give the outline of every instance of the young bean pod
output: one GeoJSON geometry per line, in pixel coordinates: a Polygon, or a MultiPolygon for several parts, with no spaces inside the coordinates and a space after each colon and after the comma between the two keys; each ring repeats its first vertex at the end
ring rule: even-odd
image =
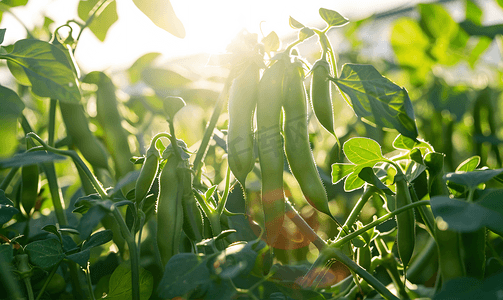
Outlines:
{"type": "Polygon", "coordinates": [[[151,145],[147,151],[146,156],[141,169],[135,187],[135,202],[138,204],[144,199],[151,188],[158,170],[159,166],[159,151],[155,147],[155,145],[151,145]]]}
{"type": "Polygon", "coordinates": [[[267,69],[264,72],[259,84],[259,93],[257,107],[257,127],[259,160],[260,160],[262,192],[262,204],[264,212],[267,243],[273,244],[276,240],[282,228],[285,214],[285,203],[283,185],[283,169],[284,165],[282,140],[281,133],[281,119],[280,121],[283,92],[283,79],[285,72],[286,62],[280,59],[267,69]]]}
{"type": "Polygon", "coordinates": [[[229,120],[227,142],[229,167],[236,178],[244,187],[247,174],[254,168],[255,160],[253,153],[254,148],[253,125],[253,117],[257,101],[259,77],[259,67],[256,63],[251,62],[242,73],[233,81],[229,94],[228,106],[229,114],[229,120]]]}
{"type": "Polygon", "coordinates": [[[304,73],[300,62],[296,62],[289,65],[285,78],[285,86],[283,103],[285,119],[284,126],[285,152],[291,171],[298,182],[305,197],[310,205],[334,219],[329,209],[327,195],[316,166],[310,146],[308,129],[306,89],[303,82],[304,78],[304,73]]]}
{"type": "Polygon", "coordinates": [[[316,117],[322,126],[328,131],[335,136],[334,125],[334,121],[331,91],[331,81],[327,79],[330,74],[330,66],[326,59],[322,58],[315,62],[312,68],[311,95],[311,101],[314,113],[315,113],[316,117]]]}
{"type": "MultiPolygon", "coordinates": [[[[397,215],[396,214],[397,230],[397,239],[398,253],[405,268],[409,263],[412,256],[415,244],[415,218],[414,211],[411,209],[397,215]]],[[[396,188],[395,205],[395,209],[398,209],[404,206],[412,203],[412,201],[404,174],[397,174],[395,177],[396,188]]]]}
{"type": "Polygon", "coordinates": [[[163,266],[165,266],[171,257],[179,252],[179,247],[181,240],[181,236],[183,224],[183,210],[182,206],[183,186],[183,181],[179,180],[177,169],[180,161],[173,155],[171,155],[163,168],[160,177],[160,190],[157,205],[157,242],[163,266]]]}

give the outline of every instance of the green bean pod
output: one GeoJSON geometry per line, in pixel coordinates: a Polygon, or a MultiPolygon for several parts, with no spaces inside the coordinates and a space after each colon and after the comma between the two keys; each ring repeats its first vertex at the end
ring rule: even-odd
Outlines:
{"type": "Polygon", "coordinates": [[[286,155],[291,171],[298,182],[306,199],[311,206],[333,218],[329,208],[327,195],[316,166],[310,146],[309,140],[307,112],[307,100],[305,87],[303,82],[304,74],[301,63],[297,62],[290,65],[285,76],[285,95],[283,102],[285,120],[284,125],[284,137],[285,141],[284,146],[286,155]]]}
{"type": "MultiPolygon", "coordinates": [[[[397,239],[398,253],[405,268],[409,263],[412,256],[415,244],[415,218],[414,211],[411,209],[396,215],[397,229],[397,239]]],[[[412,200],[409,191],[405,177],[403,174],[397,174],[395,177],[396,188],[395,205],[395,209],[398,209],[409,204],[412,204],[412,200]]]]}
{"type": "Polygon", "coordinates": [[[61,101],[60,102],[60,108],[63,120],[65,124],[67,135],[71,137],[72,142],[80,151],[84,157],[93,167],[98,168],[108,169],[108,156],[104,147],[92,133],[88,126],[89,122],[87,117],[81,104],[73,104],[61,101]]]}
{"type": "Polygon", "coordinates": [[[252,62],[233,82],[229,92],[228,108],[229,114],[229,120],[227,142],[229,166],[236,179],[244,186],[247,174],[253,169],[255,162],[254,154],[253,117],[257,102],[259,78],[259,67],[256,63],[252,62]]]}
{"type": "Polygon", "coordinates": [[[129,160],[132,155],[129,147],[128,138],[128,134],[122,125],[123,119],[118,110],[118,103],[115,91],[116,89],[111,79],[105,73],[96,71],[88,74],[82,81],[96,84],[98,88],[96,92],[96,102],[97,120],[103,129],[107,148],[113,159],[115,167],[115,178],[119,179],[128,173],[134,170],[134,166],[129,160]]]}
{"type": "Polygon", "coordinates": [[[284,60],[278,60],[271,66],[265,70],[259,84],[259,93],[257,107],[257,123],[258,149],[261,172],[262,196],[262,204],[264,212],[266,235],[268,244],[273,244],[276,240],[282,228],[285,214],[285,202],[283,184],[283,169],[284,165],[283,156],[283,150],[281,132],[281,112],[283,93],[283,78],[285,73],[286,63],[284,60]]]}
{"type": "Polygon", "coordinates": [[[322,58],[315,62],[312,68],[311,95],[311,101],[314,113],[320,124],[328,131],[335,136],[334,125],[334,121],[331,91],[331,82],[328,78],[330,75],[330,66],[326,59],[322,58]]]}
{"type": "Polygon", "coordinates": [[[307,128],[307,102],[306,91],[304,85],[304,72],[301,64],[296,62],[289,66],[286,77],[285,96],[283,100],[283,107],[285,111],[284,136],[285,134],[285,151],[290,169],[297,180],[304,196],[311,206],[334,219],[328,206],[328,200],[327,195],[316,166],[309,142],[309,134],[307,128]]]}
{"type": "Polygon", "coordinates": [[[21,172],[22,181],[21,196],[21,203],[27,215],[31,215],[31,211],[33,208],[35,206],[38,194],[39,176],[39,169],[37,163],[32,165],[26,165],[22,167],[21,172]]]}
{"type": "Polygon", "coordinates": [[[157,205],[157,242],[163,266],[165,266],[171,257],[179,252],[179,248],[181,240],[181,235],[183,228],[183,209],[182,205],[183,187],[183,181],[179,179],[177,169],[179,164],[179,160],[175,156],[171,156],[167,161],[161,172],[160,179],[160,190],[157,205]]]}
{"type": "Polygon", "coordinates": [[[183,194],[182,198],[183,218],[183,230],[189,239],[190,239],[194,242],[198,242],[202,240],[203,222],[202,216],[197,205],[193,192],[192,187],[192,178],[191,173],[189,169],[189,160],[184,160],[185,168],[179,169],[179,177],[181,177],[183,181],[183,194]]]}
{"type": "Polygon", "coordinates": [[[155,145],[151,145],[147,151],[146,156],[139,174],[135,187],[135,202],[138,204],[144,199],[151,188],[158,170],[159,166],[159,151],[155,147],[155,145]]]}

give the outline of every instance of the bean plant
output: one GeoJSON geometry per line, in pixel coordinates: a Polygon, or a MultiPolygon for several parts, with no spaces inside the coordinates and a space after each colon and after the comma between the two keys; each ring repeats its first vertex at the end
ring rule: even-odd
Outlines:
{"type": "MultiPolygon", "coordinates": [[[[50,19],[13,44],[5,46],[3,38],[10,28],[0,29],[0,67],[12,77],[0,85],[2,147],[0,151],[0,299],[382,299],[500,299],[503,292],[503,234],[501,136],[499,117],[501,82],[488,80],[487,85],[448,82],[441,72],[466,63],[475,70],[489,45],[501,45],[502,24],[482,26],[482,10],[472,0],[466,0],[466,19],[458,24],[441,4],[418,4],[419,18],[403,17],[393,20],[390,39],[394,59],[368,59],[358,54],[364,42],[355,34],[376,20],[407,12],[395,11],[352,22],[333,9],[319,8],[319,26],[306,26],[292,17],[288,20],[296,38],[285,46],[274,31],[264,36],[244,31],[237,35],[224,54],[213,55],[207,63],[226,71],[227,78],[203,78],[220,84],[218,90],[199,88],[194,79],[158,65],[159,53],[146,53],[124,72],[93,71],[82,75],[74,57],[82,32],[89,29],[102,42],[117,17],[115,1],[81,0],[78,7],[78,19],[71,19],[50,32],[50,19]],[[344,34],[352,50],[344,51],[334,43],[332,32],[344,34]],[[195,107],[204,108],[198,125],[195,107]],[[204,128],[199,137],[193,130],[198,126],[204,128]],[[468,150],[458,146],[469,140],[468,150]],[[190,122],[181,122],[189,114],[190,122]]],[[[186,34],[169,1],[132,1],[158,26],[182,39],[186,34]]],[[[13,14],[12,7],[26,5],[26,0],[0,2],[0,11],[13,14]]],[[[501,67],[491,75],[501,79],[501,67]]]]}

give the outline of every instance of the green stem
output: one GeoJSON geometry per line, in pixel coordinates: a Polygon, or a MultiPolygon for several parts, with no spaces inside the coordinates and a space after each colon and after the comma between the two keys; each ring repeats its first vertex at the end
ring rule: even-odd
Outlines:
{"type": "Polygon", "coordinates": [[[194,185],[198,186],[201,179],[201,164],[205,156],[208,146],[210,140],[213,135],[213,132],[219,117],[226,101],[228,94],[234,75],[231,73],[227,79],[225,83],[224,87],[218,98],[213,112],[211,117],[196,155],[193,165],[193,169],[195,172],[194,181],[194,185]]]}
{"type": "Polygon", "coordinates": [[[60,263],[59,263],[54,266],[46,279],[42,288],[39,292],[35,300],[39,300],[40,298],[43,294],[48,285],[52,279],[58,268],[60,263]]]}
{"type": "Polygon", "coordinates": [[[50,99],[49,117],[48,130],[48,140],[47,144],[52,147],[54,147],[55,133],[55,124],[57,103],[57,99],[50,99]]]}
{"type": "Polygon", "coordinates": [[[164,137],[165,137],[171,140],[172,136],[168,133],[166,132],[162,132],[157,134],[152,138],[151,142],[150,147],[155,147],[155,144],[159,138],[164,137]]]}
{"type": "Polygon", "coordinates": [[[179,149],[175,133],[173,121],[170,121],[169,124],[170,132],[171,136],[170,139],[175,157],[179,160],[177,161],[182,161],[181,155],[180,152],[181,150],[179,149]]]}
{"type": "Polygon", "coordinates": [[[90,264],[88,262],[87,269],[85,271],[86,276],[86,280],[89,292],[91,299],[91,300],[95,300],[94,292],[93,291],[91,279],[90,274],[90,270],[89,266],[90,264]]]}
{"type": "Polygon", "coordinates": [[[131,272],[132,276],[131,278],[132,288],[132,292],[133,300],[140,300],[139,270],[139,259],[135,239],[129,230],[119,209],[114,205],[112,205],[111,210],[116,220],[120,227],[122,233],[128,245],[129,250],[130,254],[131,272]]]}
{"type": "Polygon", "coordinates": [[[398,209],[383,216],[361,228],[345,236],[340,239],[329,245],[330,248],[339,248],[344,244],[349,242],[356,237],[372,228],[384,222],[398,214],[413,208],[418,207],[424,205],[430,205],[430,200],[423,200],[410,204],[406,205],[398,209]]]}
{"type": "Polygon", "coordinates": [[[293,222],[299,229],[305,237],[313,243],[320,252],[328,245],[312,228],[298,213],[291,205],[288,200],[286,202],[286,214],[288,218],[290,218],[293,222]]]}
{"type": "Polygon", "coordinates": [[[68,224],[64,206],[64,202],[62,194],[58,184],[56,170],[53,162],[48,162],[41,164],[47,179],[56,217],[58,222],[62,226],[67,226],[68,224]]]}
{"type": "Polygon", "coordinates": [[[230,187],[230,170],[229,166],[227,166],[226,177],[224,194],[223,194],[222,198],[218,204],[217,207],[216,211],[219,216],[221,215],[223,211],[224,211],[228,196],[230,187]]]}
{"type": "Polygon", "coordinates": [[[324,251],[328,257],[332,257],[336,259],[345,265],[351,270],[357,274],[361,277],[379,293],[386,299],[398,300],[398,298],[391,293],[382,283],[364,269],[362,268],[340,250],[336,248],[332,247],[327,247],[324,251]]]}
{"type": "Polygon", "coordinates": [[[378,191],[378,189],[373,186],[370,186],[364,193],[358,201],[351,212],[343,226],[343,230],[339,231],[339,234],[337,238],[339,238],[345,235],[345,232],[349,232],[356,221],[361,211],[372,195],[378,191]]]}
{"type": "Polygon", "coordinates": [[[0,190],[6,190],[12,180],[19,169],[19,167],[12,167],[9,171],[5,178],[3,180],[0,185],[0,190]]]}
{"type": "Polygon", "coordinates": [[[86,175],[87,176],[102,199],[108,198],[105,190],[99,181],[89,169],[76,152],[72,150],[62,150],[51,147],[44,142],[38,135],[33,132],[29,132],[26,136],[34,139],[38,141],[42,146],[42,148],[36,147],[29,150],[46,150],[58,154],[71,157],[74,161],[77,166],[81,168],[86,175]]]}
{"type": "Polygon", "coordinates": [[[76,39],[75,40],[75,45],[73,50],[75,53],[75,49],[78,42],[85,28],[86,28],[92,23],[95,18],[99,16],[104,9],[114,0],[99,0],[101,1],[97,2],[91,10],[85,24],[81,25],[80,23],[74,22],[80,26],[80,30],[76,39]]]}
{"type": "Polygon", "coordinates": [[[30,277],[26,277],[23,279],[25,284],[28,295],[28,299],[30,300],[34,300],[34,295],[33,290],[31,284],[30,277]]]}

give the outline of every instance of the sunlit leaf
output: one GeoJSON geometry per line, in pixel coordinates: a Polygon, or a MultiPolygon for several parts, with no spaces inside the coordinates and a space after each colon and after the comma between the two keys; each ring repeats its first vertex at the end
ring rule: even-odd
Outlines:
{"type": "Polygon", "coordinates": [[[475,2],[471,0],[465,0],[466,5],[465,9],[465,13],[466,19],[471,21],[475,24],[481,25],[479,24],[481,24],[483,12],[475,2]]]}
{"type": "Polygon", "coordinates": [[[133,0],[136,6],[157,26],[163,29],[177,37],[184,38],[186,34],[185,29],[183,25],[176,15],[171,4],[169,0],[133,0]]]}
{"type": "Polygon", "coordinates": [[[278,50],[280,46],[280,41],[278,36],[273,30],[272,32],[267,35],[267,36],[263,38],[261,42],[264,44],[264,48],[265,52],[273,52],[278,50]]]}
{"type": "Polygon", "coordinates": [[[332,165],[332,183],[335,184],[337,183],[353,172],[354,172],[356,166],[353,164],[340,163],[336,163],[332,165]]]}
{"type": "Polygon", "coordinates": [[[337,12],[335,11],[323,8],[319,8],[319,14],[328,25],[332,27],[345,25],[350,22],[349,21],[349,20],[344,17],[337,12]]]}
{"type": "Polygon", "coordinates": [[[0,29],[0,44],[2,44],[4,40],[6,29],[0,29]]]}
{"type": "Polygon", "coordinates": [[[372,168],[370,167],[365,167],[358,173],[358,177],[362,179],[366,182],[373,185],[387,194],[392,195],[394,194],[387,186],[383,184],[375,174],[372,168]]]}
{"type": "MultiPolygon", "coordinates": [[[[116,268],[112,274],[110,278],[109,285],[109,291],[104,299],[112,300],[133,300],[132,292],[132,288],[131,279],[132,276],[130,264],[131,266],[131,262],[129,261],[125,261],[116,268]]],[[[148,300],[152,294],[154,282],[152,274],[148,271],[140,267],[139,278],[140,296],[140,300],[148,300]]]]}
{"type": "Polygon", "coordinates": [[[10,156],[16,149],[18,143],[17,136],[17,119],[21,114],[25,106],[17,93],[8,88],[0,85],[0,139],[2,142],[2,147],[0,147],[0,158],[10,156]]]}
{"type": "Polygon", "coordinates": [[[434,62],[429,55],[428,57],[427,50],[430,45],[429,39],[424,33],[418,23],[414,20],[410,18],[401,18],[394,22],[391,32],[391,45],[398,61],[400,65],[407,66],[414,68],[428,68],[434,62]]]}
{"type": "MultiPolygon", "coordinates": [[[[89,28],[98,39],[103,42],[105,40],[107,33],[109,29],[118,19],[117,11],[116,6],[116,1],[106,1],[105,4],[96,11],[96,14],[88,26],[89,28]]],[[[94,7],[100,0],[80,0],[78,7],[78,17],[87,22],[91,16],[94,7]]]]}
{"type": "Polygon", "coordinates": [[[313,30],[307,27],[303,27],[299,32],[299,40],[303,41],[304,40],[314,35],[316,33],[313,30]]]}
{"type": "Polygon", "coordinates": [[[447,173],[444,177],[445,180],[459,184],[465,186],[469,188],[476,188],[480,184],[484,183],[499,175],[503,173],[503,169],[490,170],[488,169],[486,170],[482,170],[467,172],[463,172],[447,173]]]}
{"type": "Polygon", "coordinates": [[[292,28],[296,29],[300,29],[304,27],[305,27],[305,26],[296,20],[292,17],[290,15],[289,20],[289,24],[292,28]]]}
{"type": "Polygon", "coordinates": [[[130,78],[131,83],[135,83],[141,79],[141,73],[145,68],[150,66],[154,60],[158,58],[161,54],[156,52],[153,52],[145,54],[136,60],[133,64],[128,70],[129,80],[130,78]]]}
{"type": "Polygon", "coordinates": [[[368,162],[375,161],[383,160],[383,158],[380,145],[375,141],[371,139],[367,138],[352,138],[343,144],[343,149],[344,153],[350,162],[357,165],[368,162]]]}
{"type": "Polygon", "coordinates": [[[32,87],[32,92],[41,97],[48,97],[60,100],[60,101],[76,103],[80,102],[81,96],[77,79],[74,74],[65,54],[55,46],[41,40],[27,39],[17,41],[14,45],[12,52],[5,54],[0,54],[0,59],[6,59],[21,66],[32,87]]]}
{"type": "Polygon", "coordinates": [[[418,132],[415,121],[414,111],[409,97],[407,91],[381,75],[372,65],[345,64],[340,77],[334,80],[337,86],[350,97],[351,105],[357,116],[375,124],[381,127],[395,129],[403,135],[415,140],[418,136],[418,132]]]}
{"type": "Polygon", "coordinates": [[[481,160],[480,156],[473,156],[460,163],[459,165],[456,169],[455,171],[458,172],[470,172],[475,170],[479,164],[481,160]]]}

